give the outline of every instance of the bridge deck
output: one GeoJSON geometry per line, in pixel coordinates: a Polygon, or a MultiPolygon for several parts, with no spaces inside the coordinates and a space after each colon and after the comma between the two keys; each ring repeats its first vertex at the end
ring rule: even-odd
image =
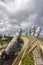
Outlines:
{"type": "Polygon", "coordinates": [[[37,48],[32,52],[34,53],[36,65],[43,65],[43,61],[40,56],[38,49],[37,48]]]}

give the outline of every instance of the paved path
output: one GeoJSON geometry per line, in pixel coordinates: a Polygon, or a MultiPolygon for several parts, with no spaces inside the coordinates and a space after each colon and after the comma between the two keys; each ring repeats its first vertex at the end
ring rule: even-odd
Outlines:
{"type": "Polygon", "coordinates": [[[43,61],[40,56],[39,49],[37,47],[33,52],[35,59],[36,65],[43,65],[43,61]]]}

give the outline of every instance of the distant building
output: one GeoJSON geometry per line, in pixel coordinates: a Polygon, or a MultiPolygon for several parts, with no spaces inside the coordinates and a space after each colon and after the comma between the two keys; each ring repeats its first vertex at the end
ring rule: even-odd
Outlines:
{"type": "Polygon", "coordinates": [[[31,29],[28,29],[28,34],[30,37],[31,33],[31,29]]]}
{"type": "Polygon", "coordinates": [[[34,25],[31,29],[31,35],[33,36],[35,33],[35,29],[34,25]]]}
{"type": "Polygon", "coordinates": [[[28,31],[26,31],[25,34],[28,35],[28,31]]]}
{"type": "Polygon", "coordinates": [[[40,35],[41,29],[40,27],[37,27],[35,34],[35,36],[39,37],[38,36],[40,35]]]}
{"type": "Polygon", "coordinates": [[[2,36],[2,40],[6,40],[7,38],[7,36],[6,38],[4,33],[2,36]]]}

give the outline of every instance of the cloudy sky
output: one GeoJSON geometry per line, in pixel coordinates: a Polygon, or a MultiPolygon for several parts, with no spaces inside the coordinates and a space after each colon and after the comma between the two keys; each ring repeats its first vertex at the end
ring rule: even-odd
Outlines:
{"type": "Polygon", "coordinates": [[[43,0],[0,0],[0,33],[15,33],[13,32],[18,30],[17,29],[21,26],[23,30],[27,30],[27,27],[28,29],[34,25],[36,27],[40,26],[42,30],[41,32],[43,35],[43,0]]]}

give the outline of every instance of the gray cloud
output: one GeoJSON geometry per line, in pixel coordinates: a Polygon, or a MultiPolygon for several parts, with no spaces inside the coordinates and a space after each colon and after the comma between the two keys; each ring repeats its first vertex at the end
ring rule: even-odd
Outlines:
{"type": "Polygon", "coordinates": [[[18,29],[21,24],[21,27],[26,30],[28,28],[34,25],[37,27],[38,26],[39,26],[43,27],[43,0],[1,0],[0,3],[0,22],[1,20],[0,27],[0,31],[2,28],[3,31],[8,32],[12,32],[12,33],[18,29]]]}

